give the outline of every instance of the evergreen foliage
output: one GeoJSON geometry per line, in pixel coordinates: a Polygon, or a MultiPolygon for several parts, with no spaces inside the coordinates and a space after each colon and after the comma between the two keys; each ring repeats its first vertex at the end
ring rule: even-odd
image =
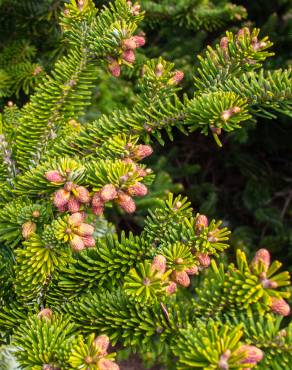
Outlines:
{"type": "Polygon", "coordinates": [[[118,349],[122,346],[139,355],[150,364],[159,364],[169,369],[290,369],[292,337],[289,300],[291,295],[290,276],[279,261],[272,261],[268,249],[260,248],[251,259],[244,250],[237,248],[235,261],[229,261],[225,253],[230,244],[230,231],[226,222],[217,221],[193,209],[187,197],[169,192],[151,207],[140,232],[120,231],[106,220],[113,214],[132,215],[155,184],[156,169],[151,169],[145,159],[151,156],[155,142],[165,145],[176,137],[178,129],[183,135],[197,130],[202,135],[211,135],[220,147],[230,131],[237,135],[258,118],[273,119],[278,115],[291,116],[291,68],[269,69],[265,61],[274,54],[269,50],[273,43],[256,28],[241,27],[237,32],[227,31],[215,46],[208,46],[198,59],[193,75],[192,93],[181,94],[182,71],[160,57],[147,60],[136,50],[144,45],[145,39],[139,27],[162,27],[164,22],[191,30],[202,28],[210,31],[247,16],[245,9],[224,1],[173,1],[135,3],[124,0],[116,0],[99,9],[92,0],[70,0],[64,4],[60,19],[65,51],[56,60],[48,74],[33,63],[37,51],[23,40],[3,48],[0,75],[2,97],[26,95],[35,89],[28,102],[19,108],[10,100],[1,115],[0,157],[0,243],[0,340],[9,355],[13,352],[21,369],[44,370],[83,369],[118,370],[114,351],[108,350],[109,342],[118,349]],[[100,74],[117,78],[122,73],[136,75],[140,67],[140,76],[134,91],[134,105],[114,110],[89,122],[86,109],[91,104],[94,87],[100,74]]]}

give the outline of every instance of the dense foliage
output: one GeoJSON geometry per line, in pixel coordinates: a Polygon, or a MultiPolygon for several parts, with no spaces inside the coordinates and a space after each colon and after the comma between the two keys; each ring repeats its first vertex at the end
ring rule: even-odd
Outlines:
{"type": "Polygon", "coordinates": [[[2,24],[0,62],[0,96],[2,104],[0,147],[0,243],[0,334],[3,369],[108,369],[129,368],[121,361],[136,353],[146,366],[160,366],[167,369],[288,369],[291,365],[292,327],[289,318],[290,281],[292,232],[289,220],[292,211],[290,126],[292,91],[288,49],[281,50],[291,35],[291,2],[282,0],[268,7],[263,4],[232,4],[225,0],[174,0],[132,2],[124,0],[107,1],[75,0],[66,1],[0,0],[0,16],[2,24]]]}

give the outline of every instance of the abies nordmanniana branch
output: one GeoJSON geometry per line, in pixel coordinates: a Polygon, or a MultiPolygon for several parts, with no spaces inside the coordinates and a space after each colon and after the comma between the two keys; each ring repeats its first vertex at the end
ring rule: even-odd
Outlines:
{"type": "Polygon", "coordinates": [[[258,30],[241,29],[237,34],[227,33],[214,48],[208,47],[194,76],[194,97],[180,99],[177,91],[184,74],[162,59],[148,61],[144,66],[135,107],[103,115],[96,121],[79,125],[78,120],[88,106],[97,68],[105,68],[117,78],[122,68],[129,67],[135,62],[135,50],[144,44],[145,38],[137,29],[143,17],[140,5],[129,1],[117,0],[98,13],[91,0],[70,1],[66,6],[61,18],[61,24],[68,47],[68,54],[57,62],[51,76],[45,76],[28,104],[20,109],[9,103],[2,116],[0,147],[1,151],[0,272],[0,342],[15,346],[17,359],[21,368],[38,370],[79,369],[119,369],[112,352],[108,353],[109,344],[128,347],[149,361],[161,363],[169,369],[278,369],[291,363],[292,330],[289,321],[290,307],[287,301],[290,297],[288,272],[279,271],[281,262],[271,262],[270,252],[261,248],[249,263],[244,252],[238,250],[235,263],[224,262],[223,253],[228,247],[230,232],[220,221],[208,220],[207,216],[194,212],[186,198],[172,195],[146,218],[142,232],[138,235],[123,232],[119,235],[108,225],[104,231],[104,211],[116,206],[129,215],[136,210],[135,198],[145,196],[154,177],[153,171],[140,162],[152,154],[151,139],[155,138],[162,143],[161,129],[165,129],[171,138],[173,129],[178,128],[184,132],[199,130],[204,134],[211,132],[218,143],[221,134],[237,129],[257,115],[272,117],[277,112],[288,113],[291,102],[291,70],[267,71],[262,64],[271,53],[267,51],[271,44],[267,37],[260,38],[258,30]]]}

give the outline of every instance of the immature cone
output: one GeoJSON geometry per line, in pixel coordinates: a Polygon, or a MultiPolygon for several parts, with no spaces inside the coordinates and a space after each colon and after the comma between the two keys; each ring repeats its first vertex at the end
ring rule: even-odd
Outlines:
{"type": "Polygon", "coordinates": [[[111,74],[115,77],[119,77],[121,72],[121,68],[118,62],[114,60],[113,61],[112,60],[108,66],[108,68],[111,74]]]}
{"type": "Polygon", "coordinates": [[[92,225],[84,223],[82,223],[77,227],[77,231],[78,235],[83,236],[89,236],[93,235],[94,231],[94,227],[92,225]]]}
{"type": "Polygon", "coordinates": [[[177,289],[177,284],[175,282],[171,281],[170,281],[166,288],[165,287],[166,294],[171,295],[175,293],[177,289]]]}
{"type": "Polygon", "coordinates": [[[98,355],[101,356],[103,356],[107,354],[107,350],[109,346],[110,341],[108,336],[106,335],[100,335],[94,339],[93,344],[94,348],[98,351],[98,355]]]}
{"type": "Polygon", "coordinates": [[[88,190],[83,186],[77,186],[75,190],[76,194],[76,197],[79,202],[84,203],[88,203],[90,200],[90,195],[88,190]]]}
{"type": "Polygon", "coordinates": [[[185,270],[185,272],[189,275],[194,275],[198,273],[198,267],[195,265],[193,265],[193,266],[185,270]]]}
{"type": "Polygon", "coordinates": [[[164,69],[164,67],[162,63],[158,63],[155,69],[155,74],[157,77],[161,77],[163,73],[164,69]]]}
{"type": "Polygon", "coordinates": [[[101,216],[102,215],[104,211],[104,207],[102,206],[93,206],[92,209],[93,213],[98,216],[101,216]]]}
{"type": "Polygon", "coordinates": [[[228,348],[220,357],[220,359],[218,365],[219,369],[224,370],[228,370],[229,368],[229,366],[228,361],[231,355],[231,352],[228,348]]]}
{"type": "Polygon", "coordinates": [[[35,223],[31,221],[26,221],[22,226],[22,237],[23,235],[24,239],[28,239],[30,235],[36,231],[36,225],[35,223]]]}
{"type": "Polygon", "coordinates": [[[132,37],[131,37],[128,39],[123,40],[123,46],[125,50],[131,50],[136,48],[137,47],[136,44],[135,39],[132,37]]]}
{"type": "Polygon", "coordinates": [[[117,196],[117,191],[114,185],[112,184],[108,184],[102,187],[104,188],[101,189],[99,194],[101,201],[105,202],[110,201],[116,198],[117,196]]]}
{"type": "Polygon", "coordinates": [[[135,212],[136,208],[135,202],[134,201],[131,196],[128,195],[122,192],[120,192],[118,196],[118,200],[117,201],[121,208],[127,213],[131,213],[135,212]]]}
{"type": "Polygon", "coordinates": [[[244,38],[245,35],[250,36],[250,32],[248,28],[247,27],[243,27],[245,28],[240,29],[237,34],[237,38],[239,39],[244,38]]]}
{"type": "Polygon", "coordinates": [[[69,223],[70,223],[74,226],[79,226],[84,220],[86,216],[84,212],[77,212],[70,215],[69,219],[69,223]]]}
{"type": "Polygon", "coordinates": [[[61,183],[65,181],[65,180],[58,170],[50,170],[52,171],[47,171],[45,174],[46,179],[51,182],[57,183],[61,183]]]}
{"type": "Polygon", "coordinates": [[[228,37],[223,37],[220,41],[220,46],[221,50],[226,51],[228,47],[228,43],[229,43],[228,37]]]}
{"type": "Polygon", "coordinates": [[[78,212],[80,209],[81,205],[79,201],[75,198],[71,196],[68,202],[67,207],[69,212],[74,213],[78,212]]]}
{"type": "Polygon", "coordinates": [[[289,305],[288,304],[284,299],[280,298],[271,297],[270,300],[270,304],[271,310],[275,313],[283,316],[287,316],[289,315],[291,310],[289,305]]]}
{"type": "Polygon", "coordinates": [[[252,365],[256,364],[263,359],[264,355],[263,351],[258,348],[254,346],[247,345],[243,345],[239,348],[238,352],[240,353],[245,352],[245,358],[240,362],[243,364],[252,364],[252,365]]]}
{"type": "Polygon", "coordinates": [[[255,267],[259,264],[260,260],[263,264],[264,266],[264,270],[266,273],[269,268],[271,259],[269,251],[266,249],[262,248],[257,251],[256,254],[251,263],[251,267],[255,267]]]}
{"type": "Polygon", "coordinates": [[[171,85],[177,84],[181,82],[182,81],[184,77],[184,73],[181,71],[177,70],[176,72],[175,70],[174,76],[169,79],[168,83],[171,85]]]}
{"type": "Polygon", "coordinates": [[[211,261],[209,256],[208,254],[200,253],[196,255],[198,256],[197,257],[199,261],[201,266],[206,268],[210,266],[211,261]]]}
{"type": "Polygon", "coordinates": [[[65,206],[68,202],[70,198],[70,192],[67,191],[63,189],[59,189],[59,190],[55,192],[53,202],[56,207],[61,207],[65,206]]]}
{"type": "Polygon", "coordinates": [[[146,41],[144,37],[142,36],[135,35],[137,36],[133,36],[134,41],[136,45],[136,48],[140,47],[144,45],[146,41]]]}
{"type": "Polygon", "coordinates": [[[82,237],[83,242],[85,247],[94,247],[95,245],[95,239],[91,236],[86,236],[82,237]]]}
{"type": "Polygon", "coordinates": [[[112,361],[108,359],[104,358],[103,358],[99,360],[97,364],[98,366],[98,370],[118,370],[120,369],[118,365],[112,361]]]}
{"type": "Polygon", "coordinates": [[[165,272],[166,268],[166,258],[162,255],[156,255],[153,260],[153,261],[151,265],[152,270],[155,270],[163,274],[165,272]]]}
{"type": "Polygon", "coordinates": [[[139,182],[138,182],[133,185],[130,186],[127,190],[128,193],[132,196],[142,197],[146,195],[148,191],[147,187],[143,184],[139,182]]]}
{"type": "Polygon", "coordinates": [[[208,219],[205,215],[201,214],[196,218],[195,225],[195,231],[198,233],[200,233],[202,229],[206,228],[207,226],[208,228],[208,219]]]}
{"type": "Polygon", "coordinates": [[[69,242],[73,250],[77,252],[78,251],[80,251],[86,248],[85,247],[83,240],[80,236],[76,235],[74,235],[72,239],[69,241],[71,242],[69,242]]]}
{"type": "Polygon", "coordinates": [[[185,271],[174,271],[172,274],[172,279],[178,284],[184,287],[188,287],[190,284],[190,279],[188,275],[185,271]]]}
{"type": "Polygon", "coordinates": [[[228,121],[226,120],[230,119],[233,114],[231,110],[232,109],[230,109],[223,111],[221,114],[221,119],[224,121],[228,121]]]}
{"type": "Polygon", "coordinates": [[[53,313],[53,311],[52,310],[48,308],[45,308],[41,310],[38,314],[38,318],[41,319],[43,318],[44,319],[48,321],[49,320],[51,320],[53,313]]]}
{"type": "Polygon", "coordinates": [[[102,207],[104,206],[104,202],[101,197],[100,192],[93,194],[92,202],[92,206],[95,207],[102,207]]]}
{"type": "Polygon", "coordinates": [[[133,50],[127,50],[123,52],[122,57],[123,60],[131,64],[135,61],[136,57],[135,56],[135,52],[134,54],[133,50]]]}
{"type": "Polygon", "coordinates": [[[143,144],[139,145],[138,145],[134,152],[135,157],[137,157],[137,159],[141,160],[149,156],[153,153],[153,150],[151,146],[147,145],[141,145],[143,144]]]}

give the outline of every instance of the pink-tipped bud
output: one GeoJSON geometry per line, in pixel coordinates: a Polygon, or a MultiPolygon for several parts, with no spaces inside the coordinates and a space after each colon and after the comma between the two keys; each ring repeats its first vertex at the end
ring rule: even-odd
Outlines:
{"type": "Polygon", "coordinates": [[[101,197],[100,194],[100,192],[93,194],[92,202],[92,206],[95,207],[102,207],[104,206],[104,202],[101,197]]]}
{"type": "Polygon", "coordinates": [[[128,193],[132,196],[142,197],[146,195],[148,191],[147,187],[143,184],[139,182],[138,182],[133,185],[130,186],[127,190],[128,193]]]}
{"type": "Polygon", "coordinates": [[[236,114],[240,112],[241,110],[241,108],[237,106],[230,108],[231,112],[234,114],[236,114]]]}
{"type": "Polygon", "coordinates": [[[197,256],[199,262],[202,267],[206,268],[210,266],[211,261],[209,255],[204,253],[198,253],[197,256]]]}
{"type": "Polygon", "coordinates": [[[81,206],[80,202],[75,198],[71,196],[68,202],[67,207],[69,212],[74,213],[79,211],[81,206]]]}
{"type": "Polygon", "coordinates": [[[230,119],[233,114],[231,110],[232,109],[230,109],[223,111],[221,114],[221,119],[224,121],[228,121],[226,120],[230,119]]]}
{"type": "Polygon", "coordinates": [[[135,172],[137,173],[138,177],[144,177],[148,174],[146,170],[143,168],[138,167],[136,171],[135,172]]]}
{"type": "Polygon", "coordinates": [[[161,77],[163,73],[164,69],[164,67],[162,63],[158,63],[155,69],[155,73],[157,77],[161,77]]]}
{"type": "Polygon", "coordinates": [[[261,261],[264,267],[264,270],[266,273],[269,268],[271,260],[270,254],[268,250],[263,248],[260,248],[256,253],[256,254],[251,263],[251,266],[252,268],[258,266],[259,262],[261,261]]]}
{"type": "Polygon", "coordinates": [[[111,74],[115,77],[119,77],[121,72],[121,68],[118,62],[114,60],[113,61],[109,63],[108,68],[111,74]]]}
{"type": "Polygon", "coordinates": [[[193,266],[185,270],[185,272],[189,275],[196,275],[198,272],[198,267],[195,265],[193,265],[193,266]]]}
{"type": "Polygon", "coordinates": [[[228,348],[220,357],[220,359],[218,365],[219,369],[224,370],[228,370],[229,368],[229,366],[228,361],[231,355],[231,352],[228,348]]]}
{"type": "Polygon", "coordinates": [[[104,202],[110,201],[116,198],[117,196],[117,191],[114,185],[112,184],[108,184],[104,186],[103,187],[100,191],[99,195],[101,200],[104,202]]]}
{"type": "Polygon", "coordinates": [[[166,270],[166,258],[162,255],[156,255],[153,260],[152,264],[151,265],[152,270],[155,270],[163,274],[166,270]]]}
{"type": "Polygon", "coordinates": [[[53,202],[56,207],[61,207],[67,204],[69,200],[70,196],[70,192],[67,191],[63,189],[59,189],[59,190],[55,192],[53,202]]]}
{"type": "Polygon", "coordinates": [[[136,43],[134,37],[131,37],[128,39],[123,40],[123,48],[126,50],[132,50],[136,48],[137,48],[136,43]]]}
{"type": "Polygon", "coordinates": [[[81,237],[77,235],[73,235],[75,236],[69,241],[71,242],[69,242],[73,250],[77,252],[82,250],[85,249],[85,246],[83,241],[81,237]]]}
{"type": "Polygon", "coordinates": [[[134,152],[135,157],[139,160],[141,160],[149,156],[153,153],[153,150],[151,146],[149,145],[144,145],[140,144],[142,145],[138,145],[134,152]]]}
{"type": "Polygon", "coordinates": [[[28,239],[31,235],[32,234],[35,232],[37,227],[35,223],[31,221],[26,221],[22,226],[22,235],[24,239],[28,239]]]}
{"type": "Polygon", "coordinates": [[[83,243],[84,241],[84,246],[87,247],[94,247],[96,243],[95,244],[95,239],[91,236],[84,236],[83,238],[82,236],[83,243]]]}
{"type": "Polygon", "coordinates": [[[256,364],[263,359],[264,355],[263,351],[258,348],[254,346],[248,345],[242,345],[237,351],[237,352],[242,353],[244,352],[245,354],[245,358],[240,362],[243,364],[249,364],[253,365],[256,364]]]}
{"type": "Polygon", "coordinates": [[[44,319],[48,321],[52,319],[53,313],[53,311],[52,310],[48,308],[45,308],[41,310],[38,314],[38,318],[40,319],[44,319]]]}
{"type": "Polygon", "coordinates": [[[75,190],[76,194],[76,197],[79,202],[84,203],[88,203],[90,200],[90,194],[88,190],[83,186],[77,186],[75,190]]]}
{"type": "Polygon", "coordinates": [[[208,218],[204,215],[202,214],[198,215],[198,216],[195,221],[195,231],[198,233],[200,233],[202,229],[207,228],[208,226],[208,218]]]}
{"type": "Polygon", "coordinates": [[[168,84],[172,85],[180,83],[183,79],[184,77],[184,73],[181,71],[177,70],[176,72],[175,70],[173,77],[170,78],[168,82],[168,84]]]}
{"type": "Polygon", "coordinates": [[[73,225],[73,226],[77,226],[81,225],[81,224],[84,220],[86,216],[85,213],[77,212],[69,216],[69,223],[73,225]]]}
{"type": "Polygon", "coordinates": [[[135,202],[134,201],[131,196],[128,195],[122,192],[120,192],[118,196],[118,197],[117,201],[121,208],[127,213],[131,213],[135,212],[136,208],[135,202]]]}
{"type": "Polygon", "coordinates": [[[73,182],[69,181],[70,182],[66,182],[65,186],[64,184],[64,188],[67,192],[71,192],[74,188],[75,189],[76,186],[73,182]]]}
{"type": "Polygon", "coordinates": [[[146,41],[144,37],[142,36],[135,35],[137,36],[133,36],[134,41],[136,45],[136,48],[140,47],[144,45],[146,41]]]}
{"type": "Polygon", "coordinates": [[[171,281],[170,281],[166,288],[165,287],[166,294],[171,295],[175,293],[177,289],[177,284],[175,282],[171,281]]]}
{"type": "Polygon", "coordinates": [[[228,37],[223,37],[222,39],[221,37],[220,44],[220,49],[224,51],[226,51],[228,48],[228,44],[229,42],[228,37]]]}
{"type": "Polygon", "coordinates": [[[245,28],[242,28],[238,31],[237,36],[238,39],[244,38],[246,36],[250,36],[250,32],[248,28],[247,27],[243,27],[245,28]]]}
{"type": "Polygon", "coordinates": [[[112,361],[108,359],[104,358],[103,358],[99,360],[97,364],[99,370],[118,370],[120,369],[118,365],[112,361]]]}
{"type": "Polygon", "coordinates": [[[77,228],[77,229],[76,233],[80,236],[92,236],[94,232],[94,227],[92,225],[84,223],[81,223],[77,228]]]}
{"type": "Polygon", "coordinates": [[[273,312],[282,316],[288,316],[290,313],[290,307],[286,301],[284,299],[280,298],[271,297],[270,300],[270,305],[271,309],[273,312]]]}
{"type": "Polygon", "coordinates": [[[178,284],[184,287],[188,287],[190,284],[190,279],[188,275],[185,271],[174,271],[172,274],[172,279],[178,284]]]}
{"type": "Polygon", "coordinates": [[[98,351],[98,355],[100,356],[104,356],[108,353],[107,352],[110,342],[109,337],[106,335],[101,335],[97,337],[96,337],[93,342],[92,344],[94,348],[98,351]]]}
{"type": "Polygon", "coordinates": [[[124,51],[122,55],[122,59],[127,62],[131,64],[134,63],[135,59],[136,59],[135,54],[132,49],[131,51],[130,49],[125,51],[124,51]]]}
{"type": "Polygon", "coordinates": [[[65,181],[65,180],[62,175],[61,175],[59,171],[55,170],[51,170],[53,171],[47,171],[45,174],[45,178],[49,181],[55,183],[61,183],[65,181]]]}
{"type": "Polygon", "coordinates": [[[101,216],[102,215],[104,211],[104,207],[102,206],[93,206],[92,209],[93,213],[97,216],[101,216]]]}

